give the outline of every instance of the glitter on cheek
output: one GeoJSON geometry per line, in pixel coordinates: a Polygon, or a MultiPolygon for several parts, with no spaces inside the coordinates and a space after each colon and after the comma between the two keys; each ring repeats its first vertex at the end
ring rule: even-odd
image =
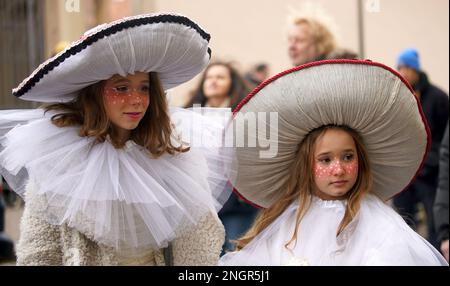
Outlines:
{"type": "Polygon", "coordinates": [[[142,102],[142,99],[140,95],[134,94],[131,95],[129,94],[126,99],[128,104],[134,104],[138,103],[138,104],[142,102]]]}
{"type": "Polygon", "coordinates": [[[336,161],[326,167],[318,165],[315,166],[315,176],[319,178],[324,178],[332,176],[338,173],[342,173],[342,172],[346,173],[351,170],[354,170],[352,171],[353,173],[355,168],[356,170],[355,163],[350,166],[346,166],[340,162],[336,161]]]}
{"type": "Polygon", "coordinates": [[[358,163],[355,161],[348,163],[345,167],[344,166],[345,170],[348,174],[352,174],[352,175],[357,173],[358,171],[358,163]]]}
{"type": "Polygon", "coordinates": [[[324,166],[318,163],[314,165],[314,172],[315,178],[320,179],[324,179],[337,175],[353,175],[357,174],[358,170],[358,164],[356,160],[355,161],[349,162],[334,161],[334,162],[328,165],[324,166]]]}
{"type": "Polygon", "coordinates": [[[315,168],[314,173],[315,171],[315,177],[319,178],[323,178],[327,177],[329,172],[328,167],[324,167],[319,165],[316,165],[315,168]]]}
{"type": "Polygon", "coordinates": [[[342,169],[341,164],[340,164],[337,162],[333,162],[333,163],[325,167],[323,167],[321,173],[322,177],[327,177],[332,176],[337,172],[338,172],[342,169]]]}
{"type": "Polygon", "coordinates": [[[117,102],[119,99],[119,97],[114,93],[110,91],[107,91],[105,94],[105,99],[107,104],[117,104],[117,102]]]}
{"type": "Polygon", "coordinates": [[[113,105],[117,104],[117,100],[118,100],[116,96],[111,96],[106,98],[108,103],[111,104],[115,104],[113,105]]]}

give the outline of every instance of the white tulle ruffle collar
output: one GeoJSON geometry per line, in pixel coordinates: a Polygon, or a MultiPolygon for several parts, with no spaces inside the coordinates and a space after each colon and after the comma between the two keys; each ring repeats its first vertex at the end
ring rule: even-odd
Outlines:
{"type": "MultiPolygon", "coordinates": [[[[230,192],[226,174],[229,160],[220,147],[192,147],[189,152],[175,155],[165,154],[154,160],[147,150],[131,141],[127,142],[125,148],[117,149],[107,141],[95,145],[93,138],[78,136],[78,127],[57,128],[41,110],[29,111],[4,111],[0,113],[0,141],[1,147],[0,158],[1,172],[15,191],[23,196],[27,190],[46,202],[38,211],[40,216],[55,225],[66,224],[82,232],[97,242],[120,249],[158,249],[164,247],[184,231],[197,223],[199,219],[208,213],[217,211],[227,199],[230,192]]],[[[195,130],[201,130],[208,140],[220,140],[221,131],[216,122],[208,120],[187,110],[172,109],[171,116],[184,119],[183,130],[178,130],[180,134],[198,135],[195,130]],[[194,121],[202,127],[186,124],[194,121]]]]}

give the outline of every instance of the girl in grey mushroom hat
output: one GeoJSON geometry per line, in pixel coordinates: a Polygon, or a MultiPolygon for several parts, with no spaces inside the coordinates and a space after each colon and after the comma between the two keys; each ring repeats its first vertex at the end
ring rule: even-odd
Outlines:
{"type": "Polygon", "coordinates": [[[227,198],[227,157],[214,142],[221,141],[223,125],[200,114],[186,110],[168,107],[164,92],[191,79],[206,67],[210,59],[209,36],[201,27],[186,17],[172,14],[152,14],[129,17],[91,29],[79,40],[41,65],[12,92],[21,99],[48,103],[45,107],[34,110],[9,110],[0,112],[0,159],[1,171],[12,188],[25,199],[26,204],[21,224],[21,236],[17,246],[18,265],[217,265],[224,237],[224,229],[216,214],[227,198]]]}
{"type": "Polygon", "coordinates": [[[399,74],[384,65],[368,61],[346,60],[329,60],[308,64],[283,72],[260,85],[237,107],[235,118],[253,112],[278,112],[278,125],[268,128],[278,128],[278,151],[271,159],[258,156],[263,147],[236,147],[236,158],[233,164],[233,183],[237,191],[247,200],[264,208],[251,229],[237,241],[237,251],[226,254],[220,261],[220,265],[449,265],[440,253],[422,237],[411,229],[397,213],[384,202],[408,187],[421,167],[430,143],[429,131],[417,98],[411,88],[399,74]]]}

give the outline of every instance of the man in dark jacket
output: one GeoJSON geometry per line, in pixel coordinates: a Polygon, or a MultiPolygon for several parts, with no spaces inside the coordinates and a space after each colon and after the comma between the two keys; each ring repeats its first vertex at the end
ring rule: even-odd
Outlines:
{"type": "Polygon", "coordinates": [[[440,245],[440,249],[447,261],[449,261],[449,127],[447,122],[447,126],[443,140],[441,144],[440,154],[439,173],[439,182],[434,207],[434,213],[435,223],[437,234],[437,239],[440,245]]]}
{"type": "Polygon", "coordinates": [[[439,166],[439,152],[440,146],[445,130],[449,114],[449,99],[447,94],[443,91],[429,82],[426,74],[420,68],[418,52],[414,49],[405,49],[399,56],[397,64],[397,68],[402,75],[410,84],[419,98],[426,119],[431,133],[431,147],[426,159],[423,167],[413,184],[404,192],[394,198],[394,205],[407,222],[414,228],[416,227],[415,217],[417,210],[417,203],[422,203],[424,207],[427,219],[428,237],[429,242],[439,249],[434,222],[433,213],[433,206],[438,182],[439,166]]]}

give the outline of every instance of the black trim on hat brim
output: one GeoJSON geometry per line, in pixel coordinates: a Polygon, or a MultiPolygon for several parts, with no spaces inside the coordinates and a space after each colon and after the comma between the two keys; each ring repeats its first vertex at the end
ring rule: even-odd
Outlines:
{"type": "MultiPolygon", "coordinates": [[[[144,25],[160,23],[172,23],[184,25],[194,29],[204,39],[209,42],[211,36],[195,23],[188,18],[183,16],[163,14],[165,15],[159,15],[133,19],[118,23],[98,32],[88,36],[81,42],[69,48],[42,68],[20,88],[12,94],[17,97],[21,97],[26,93],[34,86],[47,74],[68,58],[79,53],[86,48],[101,39],[126,29],[144,25]]],[[[208,46],[208,54],[211,59],[211,50],[208,46]]]]}

